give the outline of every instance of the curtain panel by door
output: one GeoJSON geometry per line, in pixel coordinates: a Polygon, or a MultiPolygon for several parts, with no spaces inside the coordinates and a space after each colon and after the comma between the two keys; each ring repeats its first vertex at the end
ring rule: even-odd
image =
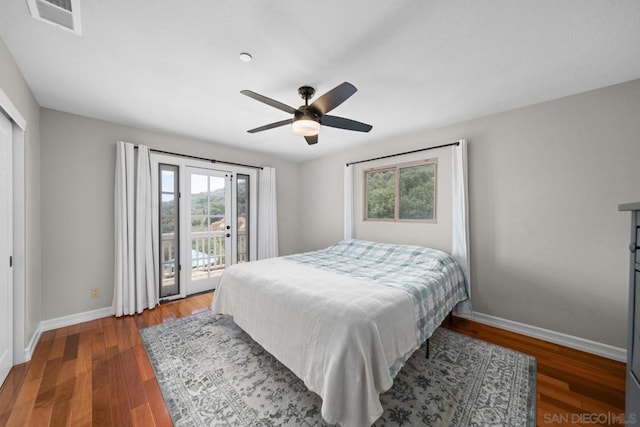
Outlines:
{"type": "Polygon", "coordinates": [[[114,207],[115,238],[114,267],[114,294],[111,312],[116,316],[128,315],[142,312],[146,308],[153,308],[158,302],[156,275],[159,267],[156,252],[157,244],[154,240],[152,229],[152,192],[149,147],[138,145],[137,162],[133,144],[120,141],[117,145],[115,176],[114,207]]]}
{"type": "Polygon", "coordinates": [[[275,168],[267,167],[263,167],[259,174],[258,229],[258,246],[257,251],[258,259],[264,259],[278,256],[278,235],[277,212],[276,183],[276,172],[275,168]]]}

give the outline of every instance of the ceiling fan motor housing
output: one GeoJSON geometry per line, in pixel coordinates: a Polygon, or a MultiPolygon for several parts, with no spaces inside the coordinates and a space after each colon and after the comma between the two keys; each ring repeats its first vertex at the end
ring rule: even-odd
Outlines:
{"type": "Polygon", "coordinates": [[[315,93],[315,89],[313,87],[307,86],[301,86],[298,90],[299,95],[305,100],[305,104],[308,104],[308,100],[313,97],[315,93]]]}
{"type": "Polygon", "coordinates": [[[312,107],[305,105],[299,107],[297,111],[294,114],[294,121],[301,120],[308,120],[319,121],[321,115],[319,111],[312,107]]]}

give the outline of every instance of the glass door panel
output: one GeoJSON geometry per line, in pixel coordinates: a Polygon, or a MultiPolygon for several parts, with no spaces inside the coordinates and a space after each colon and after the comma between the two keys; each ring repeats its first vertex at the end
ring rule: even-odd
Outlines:
{"type": "Polygon", "coordinates": [[[180,261],[179,254],[179,213],[178,166],[161,164],[159,165],[160,179],[160,207],[159,211],[160,243],[160,298],[168,297],[180,293],[179,282],[180,261]]]}
{"type": "Polygon", "coordinates": [[[213,190],[210,216],[209,239],[210,271],[217,271],[219,275],[226,265],[228,239],[230,232],[230,221],[226,220],[231,216],[226,214],[230,209],[230,200],[231,192],[229,191],[229,199],[226,198],[226,190],[230,190],[227,179],[227,174],[223,177],[213,176],[209,176],[209,187],[213,190]]]}
{"type": "Polygon", "coordinates": [[[188,294],[206,291],[214,288],[228,260],[230,248],[229,241],[231,235],[229,221],[231,210],[231,195],[230,174],[220,171],[192,168],[188,168],[190,215],[189,240],[190,241],[189,270],[187,277],[189,281],[187,289],[188,294]]]}
{"type": "Polygon", "coordinates": [[[249,175],[239,174],[236,177],[236,214],[237,218],[236,239],[236,263],[248,262],[250,258],[249,253],[250,244],[249,239],[250,234],[249,231],[250,222],[249,213],[250,200],[249,175]]]}

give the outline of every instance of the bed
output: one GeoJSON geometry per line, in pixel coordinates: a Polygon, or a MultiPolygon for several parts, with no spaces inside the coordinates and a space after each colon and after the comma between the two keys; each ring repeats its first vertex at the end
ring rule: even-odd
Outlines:
{"type": "Polygon", "coordinates": [[[424,343],[458,303],[467,299],[464,275],[454,260],[444,252],[418,246],[385,244],[359,240],[344,240],[322,250],[234,265],[225,270],[218,285],[212,304],[213,314],[227,314],[258,343],[304,381],[306,386],[321,397],[323,401],[321,413],[326,422],[345,427],[371,425],[384,412],[378,395],[391,388],[395,376],[409,357],[424,343]]]}

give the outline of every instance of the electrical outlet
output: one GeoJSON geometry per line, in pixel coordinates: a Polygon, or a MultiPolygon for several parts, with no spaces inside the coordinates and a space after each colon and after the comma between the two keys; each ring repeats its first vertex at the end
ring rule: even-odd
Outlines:
{"type": "Polygon", "coordinates": [[[99,298],[100,294],[99,288],[92,288],[91,291],[91,298],[99,298]]]}

